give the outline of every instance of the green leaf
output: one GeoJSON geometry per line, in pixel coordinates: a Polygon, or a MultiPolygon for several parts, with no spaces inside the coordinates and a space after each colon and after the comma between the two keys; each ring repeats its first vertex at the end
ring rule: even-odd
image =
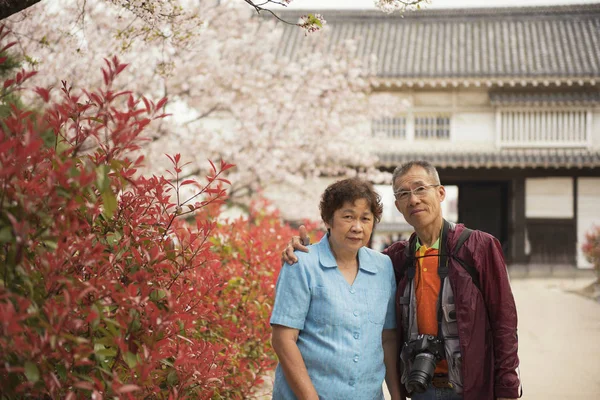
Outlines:
{"type": "Polygon", "coordinates": [[[123,355],[124,360],[130,368],[134,368],[136,366],[137,362],[137,356],[134,354],[128,351],[123,355]]]}
{"type": "Polygon", "coordinates": [[[115,232],[111,232],[106,235],[106,238],[109,245],[116,245],[122,237],[122,235],[120,232],[116,231],[115,232]]]}
{"type": "Polygon", "coordinates": [[[308,14],[308,19],[309,23],[319,26],[321,28],[323,27],[321,21],[312,14],[308,14]]]}
{"type": "Polygon", "coordinates": [[[156,289],[152,291],[149,296],[150,300],[155,302],[164,298],[165,296],[166,298],[166,293],[164,290],[160,289],[156,289]]]}
{"type": "Polygon", "coordinates": [[[56,371],[58,375],[61,380],[65,380],[67,375],[67,371],[66,367],[62,364],[57,364],[56,367],[56,371]]]}
{"type": "Polygon", "coordinates": [[[12,232],[12,228],[9,226],[4,226],[0,231],[0,242],[6,243],[11,242],[12,242],[14,238],[12,232]]]}
{"type": "Polygon", "coordinates": [[[167,381],[169,385],[174,386],[178,383],[178,377],[176,372],[174,371],[172,371],[168,373],[167,377],[167,381]]]}
{"type": "Polygon", "coordinates": [[[25,375],[29,381],[34,383],[38,381],[40,377],[40,374],[37,366],[34,362],[27,361],[24,366],[25,371],[25,375]]]}
{"type": "Polygon", "coordinates": [[[102,192],[103,208],[103,214],[108,220],[112,217],[117,207],[117,202],[116,197],[109,187],[106,191],[102,192]]]}
{"type": "Polygon", "coordinates": [[[98,190],[103,193],[109,188],[110,180],[108,176],[111,168],[109,165],[99,165],[96,169],[96,182],[98,190]]]}
{"type": "Polygon", "coordinates": [[[117,353],[116,349],[112,348],[104,348],[106,349],[97,350],[96,349],[95,354],[103,357],[115,357],[117,353]]]}
{"type": "Polygon", "coordinates": [[[44,145],[47,148],[53,148],[55,144],[56,140],[56,137],[54,132],[52,129],[48,129],[40,133],[40,137],[42,138],[44,145]]]}

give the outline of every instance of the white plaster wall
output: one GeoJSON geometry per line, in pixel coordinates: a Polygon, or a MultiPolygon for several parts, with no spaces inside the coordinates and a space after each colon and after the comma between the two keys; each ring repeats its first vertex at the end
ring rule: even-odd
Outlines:
{"type": "Polygon", "coordinates": [[[458,112],[452,116],[452,130],[451,134],[453,143],[458,144],[460,148],[473,148],[477,147],[483,150],[495,150],[496,132],[495,134],[496,124],[495,114],[490,108],[490,111],[472,112],[458,112]]]}
{"type": "Polygon", "coordinates": [[[489,95],[487,89],[481,89],[479,90],[474,90],[458,91],[456,94],[456,104],[458,107],[465,106],[475,106],[473,105],[482,106],[490,106],[489,95]]]}
{"type": "Polygon", "coordinates": [[[571,177],[549,177],[547,178],[527,178],[525,181],[525,202],[526,210],[525,214],[527,218],[573,218],[573,182],[571,177]]]}
{"type": "Polygon", "coordinates": [[[412,94],[412,104],[415,108],[422,107],[444,107],[445,111],[450,111],[449,109],[453,104],[453,93],[448,91],[429,91],[423,92],[419,91],[412,94]]]}
{"type": "Polygon", "coordinates": [[[600,149],[600,109],[595,109],[592,113],[592,147],[595,149],[600,149]]]}
{"type": "Polygon", "coordinates": [[[577,224],[577,266],[581,268],[591,268],[592,264],[586,261],[581,249],[585,239],[585,234],[595,225],[600,225],[600,178],[595,178],[591,177],[587,178],[582,177],[578,179],[578,198],[577,205],[578,209],[577,224]]]}

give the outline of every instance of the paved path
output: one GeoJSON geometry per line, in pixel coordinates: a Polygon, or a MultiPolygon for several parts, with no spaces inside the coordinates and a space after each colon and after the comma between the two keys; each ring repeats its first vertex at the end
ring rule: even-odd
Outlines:
{"type": "Polygon", "coordinates": [[[519,343],[520,367],[524,393],[523,400],[600,400],[600,304],[569,291],[585,287],[594,280],[587,279],[550,279],[534,278],[532,279],[512,279],[512,286],[518,310],[519,322],[519,343]]]}
{"type": "Polygon", "coordinates": [[[519,351],[521,362],[521,373],[524,390],[524,400],[600,400],[600,304],[589,299],[569,292],[574,289],[580,289],[593,281],[589,279],[524,279],[511,281],[519,315],[519,351]]]}

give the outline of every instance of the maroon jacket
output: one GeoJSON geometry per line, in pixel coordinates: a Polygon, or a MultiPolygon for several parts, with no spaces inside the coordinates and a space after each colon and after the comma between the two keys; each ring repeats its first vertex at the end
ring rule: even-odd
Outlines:
{"type": "MultiPolygon", "coordinates": [[[[462,361],[463,393],[464,400],[494,400],[499,397],[518,398],[521,394],[521,386],[518,368],[517,312],[499,240],[484,232],[475,230],[460,249],[457,256],[475,268],[479,274],[481,292],[474,284],[468,272],[454,259],[450,257],[448,277],[454,293],[462,361]]],[[[398,303],[408,282],[404,269],[405,265],[405,251],[408,241],[398,241],[383,251],[392,259],[397,281],[396,306],[399,346],[399,352],[403,344],[406,327],[402,326],[402,306],[398,303]]],[[[461,224],[451,224],[447,237],[448,251],[452,253],[459,236],[465,227],[461,224]]],[[[403,400],[407,395],[404,385],[401,385],[403,400]]],[[[399,362],[399,375],[401,366],[399,362]]]]}

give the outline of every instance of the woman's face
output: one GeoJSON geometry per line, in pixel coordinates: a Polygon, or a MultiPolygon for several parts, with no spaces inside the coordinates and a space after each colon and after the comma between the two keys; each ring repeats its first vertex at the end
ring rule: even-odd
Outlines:
{"type": "Polygon", "coordinates": [[[366,199],[358,199],[353,203],[347,202],[339,209],[334,212],[332,220],[325,224],[330,231],[330,244],[335,253],[354,251],[355,253],[363,246],[367,245],[371,236],[374,224],[374,216],[366,199]]]}

